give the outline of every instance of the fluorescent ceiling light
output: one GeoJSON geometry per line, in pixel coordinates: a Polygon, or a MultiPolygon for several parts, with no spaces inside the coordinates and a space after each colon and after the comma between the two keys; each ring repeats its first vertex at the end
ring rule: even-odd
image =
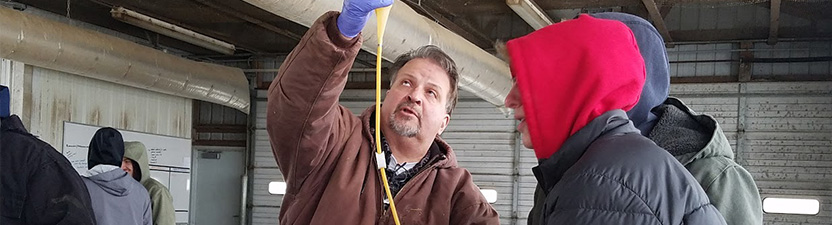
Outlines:
{"type": "Polygon", "coordinates": [[[480,189],[481,192],[486,199],[488,203],[495,203],[497,200],[497,191],[492,189],[480,189]]]}
{"type": "Polygon", "coordinates": [[[173,24],[156,19],[122,7],[118,7],[111,10],[112,17],[123,22],[127,23],[167,36],[221,53],[228,55],[232,55],[236,49],[234,45],[206,36],[173,24]]]}
{"type": "Polygon", "coordinates": [[[769,213],[795,214],[814,215],[818,214],[820,209],[820,205],[818,200],[814,199],[806,199],[784,198],[765,198],[763,201],[763,208],[764,212],[769,213]]]}
{"type": "Polygon", "coordinates": [[[531,0],[506,0],[506,4],[525,21],[533,28],[537,30],[543,27],[553,24],[552,20],[546,14],[538,5],[531,0]]]}
{"type": "Polygon", "coordinates": [[[287,186],[285,182],[270,182],[268,186],[268,190],[270,194],[277,195],[283,195],[287,192],[286,191],[287,186]]]}

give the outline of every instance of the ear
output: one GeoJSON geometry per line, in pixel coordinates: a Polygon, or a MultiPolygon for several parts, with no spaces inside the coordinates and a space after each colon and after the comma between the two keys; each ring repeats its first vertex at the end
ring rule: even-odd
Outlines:
{"type": "Polygon", "coordinates": [[[440,131],[439,129],[438,135],[441,135],[447,127],[449,124],[450,119],[450,115],[446,113],[443,118],[443,121],[440,127],[440,131]]]}

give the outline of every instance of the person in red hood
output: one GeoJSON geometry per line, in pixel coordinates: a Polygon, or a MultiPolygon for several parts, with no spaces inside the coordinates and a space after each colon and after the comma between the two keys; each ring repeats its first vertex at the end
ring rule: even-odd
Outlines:
{"type": "Polygon", "coordinates": [[[506,106],[515,110],[515,118],[521,122],[517,129],[521,132],[523,145],[534,150],[540,164],[532,169],[542,191],[534,203],[539,210],[538,218],[529,218],[531,224],[725,224],[724,220],[697,182],[674,157],[640,134],[624,112],[637,104],[645,79],[645,65],[632,32],[621,22],[582,15],[575,19],[545,27],[528,35],[509,41],[507,47],[515,84],[506,99],[506,106]]]}

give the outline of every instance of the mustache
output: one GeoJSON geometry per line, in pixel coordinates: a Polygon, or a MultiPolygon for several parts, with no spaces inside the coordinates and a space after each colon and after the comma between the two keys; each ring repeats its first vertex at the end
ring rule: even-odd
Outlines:
{"type": "Polygon", "coordinates": [[[421,118],[421,111],[419,106],[415,103],[411,101],[405,101],[407,102],[403,102],[398,105],[397,106],[395,112],[401,111],[402,110],[406,107],[410,108],[413,113],[416,114],[417,118],[421,118]]]}

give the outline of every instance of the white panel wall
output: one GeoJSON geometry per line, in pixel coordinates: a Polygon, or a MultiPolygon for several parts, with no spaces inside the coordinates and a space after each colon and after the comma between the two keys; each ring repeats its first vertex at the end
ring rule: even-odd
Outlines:
{"type": "Polygon", "coordinates": [[[273,195],[268,192],[268,184],[273,181],[284,182],[283,178],[277,166],[271,147],[266,129],[266,104],[267,90],[258,90],[257,93],[258,98],[253,106],[256,113],[254,138],[253,170],[251,170],[251,197],[249,203],[252,207],[250,220],[252,225],[269,225],[278,224],[279,220],[278,217],[283,195],[273,195]]]}
{"type": "Polygon", "coordinates": [[[6,59],[0,58],[0,84],[6,85],[7,87],[10,82],[11,76],[11,61],[6,59]]]}
{"type": "Polygon", "coordinates": [[[158,93],[52,70],[27,66],[27,70],[31,70],[32,81],[31,90],[31,111],[31,115],[21,115],[22,119],[29,124],[28,130],[60,151],[62,143],[63,129],[63,121],[67,121],[100,126],[109,126],[117,128],[184,138],[191,138],[192,118],[192,105],[189,99],[158,93]]]}
{"type": "Polygon", "coordinates": [[[514,180],[519,178],[519,174],[515,174],[515,168],[520,163],[515,163],[514,152],[516,148],[516,124],[512,116],[504,114],[493,105],[478,98],[467,92],[461,91],[459,102],[454,111],[448,128],[442,136],[455,151],[460,167],[466,168],[472,173],[474,181],[481,189],[495,189],[498,194],[498,201],[492,204],[500,215],[502,224],[511,224],[512,220],[515,187],[514,180]]]}
{"type": "MultiPolygon", "coordinates": [[[[31,68],[22,63],[0,58],[0,84],[8,87],[10,94],[10,113],[17,115],[26,115],[31,113],[31,87],[32,80],[31,77],[31,68]]],[[[29,126],[28,121],[23,121],[24,126],[29,126]]]]}
{"type": "MultiPolygon", "coordinates": [[[[519,181],[519,193],[517,193],[518,208],[516,213],[517,213],[518,220],[516,224],[521,225],[527,224],[528,215],[534,203],[534,193],[537,181],[531,169],[539,164],[533,150],[525,148],[522,143],[518,143],[517,145],[520,152],[519,181]]],[[[521,142],[519,139],[517,142],[521,142]]]]}

